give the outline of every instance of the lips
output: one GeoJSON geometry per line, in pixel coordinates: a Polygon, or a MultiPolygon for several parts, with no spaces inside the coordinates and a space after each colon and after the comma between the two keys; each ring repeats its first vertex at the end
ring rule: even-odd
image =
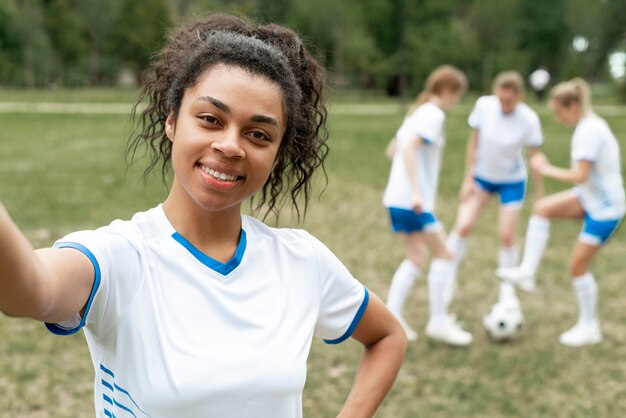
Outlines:
{"type": "Polygon", "coordinates": [[[227,172],[222,167],[220,170],[208,167],[205,165],[198,163],[196,166],[200,174],[205,185],[211,189],[224,192],[234,189],[239,186],[245,177],[232,172],[227,172]]]}

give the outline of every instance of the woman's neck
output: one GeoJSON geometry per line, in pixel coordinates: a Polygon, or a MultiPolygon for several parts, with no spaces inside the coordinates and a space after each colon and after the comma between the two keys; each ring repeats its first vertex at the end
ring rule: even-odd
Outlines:
{"type": "Polygon", "coordinates": [[[202,208],[190,198],[186,199],[177,198],[171,193],[162,205],[165,214],[174,229],[195,247],[213,259],[223,262],[230,260],[235,253],[239,242],[242,227],[241,210],[239,205],[219,211],[210,211],[202,208]]]}

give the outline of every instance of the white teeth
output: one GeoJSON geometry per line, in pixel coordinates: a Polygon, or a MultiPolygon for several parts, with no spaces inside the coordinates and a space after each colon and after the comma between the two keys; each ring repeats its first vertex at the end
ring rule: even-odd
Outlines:
{"type": "Polygon", "coordinates": [[[202,166],[202,170],[206,173],[217,179],[224,181],[233,181],[237,180],[237,176],[234,176],[219,172],[210,168],[202,166]]]}

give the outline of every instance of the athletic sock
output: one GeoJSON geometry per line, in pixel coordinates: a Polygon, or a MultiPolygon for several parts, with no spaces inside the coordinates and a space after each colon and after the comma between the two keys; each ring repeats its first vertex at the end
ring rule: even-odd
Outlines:
{"type": "MultiPolygon", "coordinates": [[[[517,266],[518,250],[516,246],[511,247],[501,247],[499,252],[498,261],[498,268],[507,268],[517,266]]],[[[501,280],[499,291],[498,301],[501,302],[508,300],[517,300],[515,288],[512,284],[501,280]]]]}
{"type": "Polygon", "coordinates": [[[387,302],[387,306],[392,313],[398,317],[402,316],[403,307],[406,299],[412,288],[420,272],[420,268],[406,258],[399,265],[393,276],[388,295],[387,302]]]}
{"type": "Polygon", "coordinates": [[[457,266],[460,264],[464,257],[466,251],[467,245],[465,238],[461,238],[457,233],[451,232],[448,237],[446,243],[448,248],[453,254],[453,260],[457,266]]]}
{"type": "Polygon", "coordinates": [[[573,283],[579,306],[579,315],[578,324],[590,324],[596,321],[597,306],[598,298],[598,291],[596,282],[592,273],[588,272],[580,276],[574,278],[574,283],[573,283]]]}
{"type": "Polygon", "coordinates": [[[428,277],[429,303],[430,319],[434,321],[443,321],[447,316],[446,291],[448,287],[453,279],[455,271],[455,264],[453,260],[437,259],[432,260],[428,277]]]}
{"type": "Polygon", "coordinates": [[[550,221],[546,218],[535,215],[532,215],[529,221],[526,236],[523,260],[520,267],[524,270],[534,275],[536,272],[549,238],[550,230],[550,221]]]}

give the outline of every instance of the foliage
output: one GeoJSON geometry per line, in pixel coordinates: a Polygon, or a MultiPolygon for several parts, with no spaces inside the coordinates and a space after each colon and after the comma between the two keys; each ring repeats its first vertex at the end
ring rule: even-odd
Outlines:
{"type": "Polygon", "coordinates": [[[605,81],[607,56],[615,49],[623,48],[626,35],[626,0],[555,0],[548,2],[527,0],[176,0],[3,0],[0,5],[0,85],[34,87],[115,84],[121,71],[130,70],[139,75],[153,54],[162,44],[166,31],[175,24],[214,12],[227,12],[250,17],[258,21],[283,23],[293,27],[316,49],[329,70],[330,78],[336,85],[383,90],[393,95],[415,94],[420,90],[427,75],[434,67],[446,63],[457,65],[467,73],[473,90],[487,91],[495,74],[501,70],[516,69],[525,76],[540,65],[547,66],[555,80],[579,75],[595,81],[605,81]],[[573,36],[582,36],[590,41],[587,51],[575,51],[571,46],[573,36]]]}

